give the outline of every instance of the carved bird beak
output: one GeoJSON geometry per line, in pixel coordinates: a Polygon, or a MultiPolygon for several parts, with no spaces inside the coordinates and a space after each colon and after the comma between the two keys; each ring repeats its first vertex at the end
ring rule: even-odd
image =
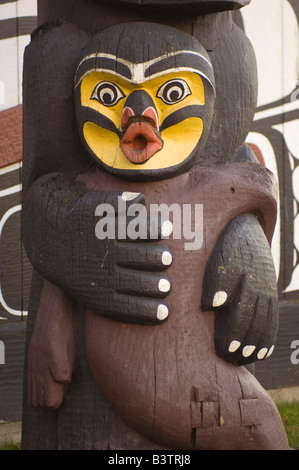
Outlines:
{"type": "Polygon", "coordinates": [[[121,121],[121,129],[120,146],[124,154],[129,161],[136,164],[144,163],[163,148],[163,141],[160,135],[159,130],[158,116],[153,102],[150,96],[144,90],[135,90],[128,98],[123,111],[121,121]]]}

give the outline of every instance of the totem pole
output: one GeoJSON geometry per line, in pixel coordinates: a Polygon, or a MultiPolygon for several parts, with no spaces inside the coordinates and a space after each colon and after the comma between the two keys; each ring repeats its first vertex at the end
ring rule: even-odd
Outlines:
{"type": "Polygon", "coordinates": [[[278,306],[276,282],[270,246],[276,218],[276,184],[271,173],[260,164],[245,143],[255,111],[257,85],[254,53],[242,31],[233,23],[230,10],[244,6],[250,1],[205,0],[157,1],[152,0],[78,1],[40,2],[40,17],[47,21],[34,33],[24,58],[24,166],[23,237],[28,256],[34,268],[26,347],[23,427],[23,449],[288,449],[286,435],[277,410],[269,396],[245,366],[268,357],[274,348],[278,320],[278,306]]]}

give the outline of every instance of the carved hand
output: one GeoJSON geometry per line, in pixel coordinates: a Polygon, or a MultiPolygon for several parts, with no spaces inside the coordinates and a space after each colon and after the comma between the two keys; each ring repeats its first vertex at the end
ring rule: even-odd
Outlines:
{"type": "Polygon", "coordinates": [[[276,278],[270,247],[262,229],[254,214],[244,214],[233,219],[221,234],[208,262],[205,274],[203,288],[202,305],[205,310],[215,310],[215,344],[216,354],[228,362],[240,365],[249,363],[266,358],[272,353],[276,337],[278,324],[278,300],[276,278]]]}
{"type": "Polygon", "coordinates": [[[82,183],[68,180],[60,175],[53,175],[36,181],[27,194],[24,212],[27,221],[32,219],[33,227],[29,238],[24,237],[24,242],[30,261],[41,275],[61,288],[77,301],[98,314],[120,321],[151,324],[159,323],[168,317],[168,307],[162,300],[170,291],[170,284],[163,272],[171,265],[172,257],[167,248],[161,241],[164,232],[168,235],[169,224],[160,218],[153,219],[145,213],[138,215],[139,229],[142,225],[147,236],[151,230],[156,234],[156,241],[149,238],[133,240],[137,223],[133,212],[144,207],[145,199],[142,194],[100,191],[88,191],[82,183]],[[105,239],[105,231],[110,232],[105,239]],[[129,217],[123,217],[127,212],[129,217]]]}
{"type": "Polygon", "coordinates": [[[45,281],[38,310],[34,329],[29,348],[28,357],[28,404],[37,407],[47,407],[51,409],[57,409],[62,403],[67,384],[71,381],[75,352],[73,329],[73,307],[71,299],[60,289],[49,282],[45,281]]]}

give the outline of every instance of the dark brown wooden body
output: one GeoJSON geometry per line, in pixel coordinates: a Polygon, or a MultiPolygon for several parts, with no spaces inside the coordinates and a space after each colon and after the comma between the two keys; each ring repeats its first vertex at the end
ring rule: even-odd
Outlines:
{"type": "MultiPolygon", "coordinates": [[[[183,246],[184,240],[164,240],[173,254],[174,262],[167,275],[172,283],[172,291],[167,302],[170,308],[170,317],[163,325],[149,326],[116,322],[97,315],[90,311],[85,312],[77,305],[75,317],[76,357],[72,380],[66,392],[63,404],[58,411],[24,408],[24,448],[36,448],[159,449],[287,449],[288,445],[280,417],[275,406],[263,388],[245,368],[231,365],[216,356],[214,346],[214,313],[201,311],[202,281],[205,267],[212,249],[221,231],[233,217],[250,212],[258,216],[268,240],[271,241],[275,220],[275,200],[276,186],[270,173],[257,164],[247,163],[235,163],[190,172],[167,181],[147,184],[129,183],[99,171],[80,176],[90,189],[119,189],[129,191],[144,191],[149,204],[165,202],[171,205],[181,199],[180,204],[204,204],[204,244],[200,250],[187,252],[183,246]],[[41,436],[38,430],[45,426],[46,434],[41,436]]],[[[55,307],[55,299],[49,305],[55,307]]]]}
{"type": "MultiPolygon", "coordinates": [[[[275,196],[276,186],[270,174],[265,177],[265,170],[257,165],[239,163],[194,171],[166,182],[144,185],[123,183],[100,172],[84,177],[92,188],[122,189],[132,191],[143,191],[149,204],[165,202],[170,206],[178,201],[181,207],[185,204],[204,204],[204,244],[199,251],[184,251],[184,240],[168,240],[167,244],[175,261],[167,273],[172,285],[172,291],[167,302],[170,308],[170,316],[167,322],[158,326],[143,326],[120,323],[99,317],[91,311],[87,311],[85,337],[87,357],[91,371],[99,388],[120,416],[130,425],[146,436],[163,445],[178,449],[218,449],[263,448],[273,445],[273,422],[279,435],[280,419],[268,395],[247,370],[228,364],[214,354],[214,313],[201,311],[202,280],[207,260],[220,233],[229,220],[242,213],[251,212],[258,214],[270,241],[275,221],[275,196]]],[[[275,445],[287,448],[283,430],[275,445]]]]}

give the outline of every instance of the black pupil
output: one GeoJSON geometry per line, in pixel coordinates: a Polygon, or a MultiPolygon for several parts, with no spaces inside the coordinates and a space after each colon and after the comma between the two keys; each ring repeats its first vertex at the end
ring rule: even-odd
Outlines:
{"type": "Polygon", "coordinates": [[[109,104],[111,103],[113,99],[111,95],[109,93],[105,93],[102,98],[105,103],[109,104]]]}
{"type": "Polygon", "coordinates": [[[111,104],[116,100],[117,96],[117,92],[114,86],[112,85],[104,84],[98,88],[98,94],[99,100],[105,104],[111,104]]]}
{"type": "Polygon", "coordinates": [[[175,102],[182,98],[184,92],[184,88],[182,84],[179,82],[173,82],[169,84],[165,89],[164,95],[166,99],[166,101],[173,102],[175,102]]]}
{"type": "Polygon", "coordinates": [[[170,95],[170,99],[171,101],[175,101],[179,99],[180,95],[181,94],[177,91],[179,90],[174,90],[172,91],[171,91],[170,95]]]}

